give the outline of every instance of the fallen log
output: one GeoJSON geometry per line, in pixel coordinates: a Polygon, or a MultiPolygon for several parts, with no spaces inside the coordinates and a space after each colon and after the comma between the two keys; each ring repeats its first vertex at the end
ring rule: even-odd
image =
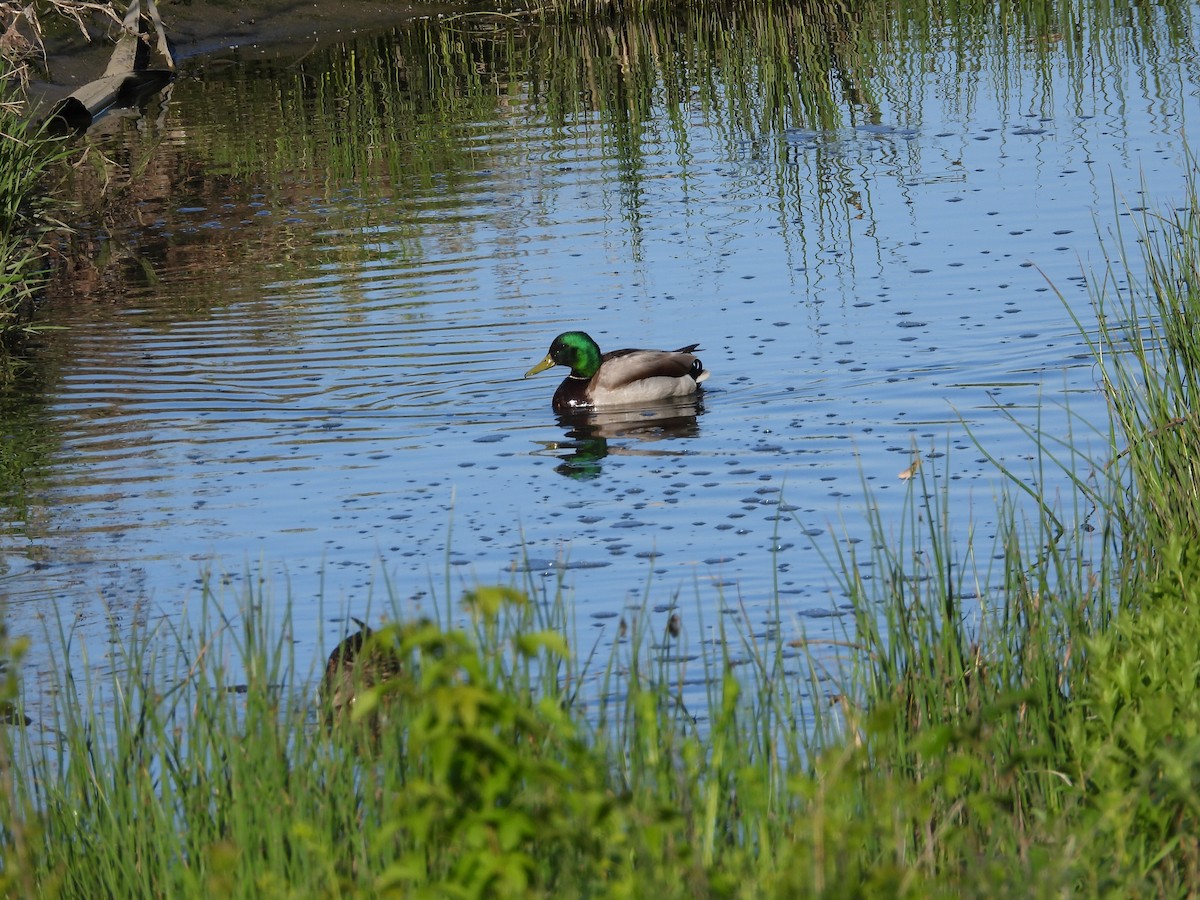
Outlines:
{"type": "Polygon", "coordinates": [[[174,62],[155,0],[132,0],[122,23],[122,32],[104,73],[98,78],[77,89],[54,105],[46,118],[52,125],[69,130],[84,131],[109,108],[135,106],[160,90],[174,78],[174,62]],[[147,23],[154,29],[156,50],[165,62],[166,68],[150,68],[146,66],[149,56],[150,37],[145,31],[147,23]]]}

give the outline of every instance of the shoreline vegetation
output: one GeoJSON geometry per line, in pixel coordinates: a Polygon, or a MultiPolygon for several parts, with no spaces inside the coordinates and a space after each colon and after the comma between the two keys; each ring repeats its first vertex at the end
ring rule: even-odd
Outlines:
{"type": "MultiPolygon", "coordinates": [[[[997,548],[955,548],[945,527],[954,489],[919,469],[900,533],[877,520],[870,561],[837,544],[825,549],[831,570],[855,615],[838,644],[755,642],[747,632],[725,635],[750,661],[739,665],[719,646],[688,661],[641,616],[603,645],[580,646],[564,596],[529,585],[480,586],[459,600],[445,596],[438,620],[377,626],[368,643],[397,660],[397,674],[361,689],[348,720],[326,729],[315,701],[315,673],[299,671],[291,653],[290,614],[247,595],[237,619],[223,619],[211,595],[189,631],[120,634],[110,683],[63,663],[51,740],[20,726],[19,641],[1,637],[0,732],[0,893],[6,896],[691,896],[1191,896],[1200,890],[1200,544],[1196,490],[1200,435],[1193,407],[1200,385],[1197,277],[1200,268],[1199,177],[1188,159],[1189,202],[1134,214],[1136,232],[1111,249],[1114,268],[1091,278],[1099,331],[1084,329],[1111,410],[1105,459],[1085,459],[1069,440],[1031,433],[1044,467],[1060,466],[1072,476],[1076,495],[1030,520],[1003,498],[997,548]]],[[[40,177],[54,164],[0,155],[0,177],[33,165],[31,181],[16,184],[1,236],[19,234],[3,282],[29,290],[29,226],[40,177]]],[[[1,153],[25,154],[38,143],[15,139],[6,118],[1,153]]],[[[1038,491],[1008,472],[1014,491],[1038,491]]]]}

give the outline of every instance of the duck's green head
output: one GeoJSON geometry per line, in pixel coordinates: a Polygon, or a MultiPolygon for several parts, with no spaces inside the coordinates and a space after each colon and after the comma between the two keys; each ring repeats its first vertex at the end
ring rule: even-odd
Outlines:
{"type": "Polygon", "coordinates": [[[526,373],[526,378],[557,365],[568,366],[571,370],[571,375],[578,378],[590,379],[601,366],[601,355],[598,345],[589,335],[581,331],[570,331],[561,334],[554,339],[546,357],[526,373]]]}

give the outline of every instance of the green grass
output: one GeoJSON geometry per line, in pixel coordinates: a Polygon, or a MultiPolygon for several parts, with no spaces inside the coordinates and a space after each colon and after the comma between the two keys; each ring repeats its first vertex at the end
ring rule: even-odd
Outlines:
{"type": "Polygon", "coordinates": [[[43,179],[63,164],[71,153],[64,141],[51,135],[44,129],[28,124],[15,113],[0,106],[0,337],[24,327],[33,300],[45,279],[45,234],[61,225],[50,217],[53,203],[46,194],[43,179]]]}
{"type": "MultiPolygon", "coordinates": [[[[64,136],[27,117],[23,91],[29,79],[29,63],[45,53],[41,41],[44,28],[67,23],[82,30],[87,17],[113,14],[107,6],[75,0],[54,0],[49,4],[22,4],[0,0],[0,28],[5,33],[0,51],[0,342],[28,329],[32,305],[47,278],[46,237],[52,231],[67,231],[67,227],[55,217],[62,205],[47,182],[48,176],[65,171],[65,163],[75,153],[64,136]]],[[[11,367],[0,343],[0,384],[11,377],[11,367]]]]}

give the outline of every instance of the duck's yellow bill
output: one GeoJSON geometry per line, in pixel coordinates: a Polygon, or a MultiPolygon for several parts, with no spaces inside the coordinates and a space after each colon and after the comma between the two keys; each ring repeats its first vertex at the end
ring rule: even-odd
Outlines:
{"type": "Polygon", "coordinates": [[[533,375],[541,372],[553,367],[556,363],[549,353],[545,358],[526,372],[524,377],[528,378],[533,375]]]}

